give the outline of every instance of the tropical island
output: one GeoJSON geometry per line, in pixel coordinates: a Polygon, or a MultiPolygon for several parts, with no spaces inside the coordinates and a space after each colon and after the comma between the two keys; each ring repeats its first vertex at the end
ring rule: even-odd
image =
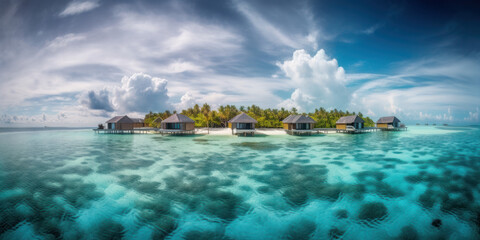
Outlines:
{"type": "MultiPolygon", "coordinates": [[[[238,108],[234,105],[219,106],[217,110],[212,110],[210,105],[206,103],[201,106],[201,107],[197,104],[190,108],[179,112],[195,121],[195,127],[203,127],[224,128],[228,126],[228,121],[242,112],[243,112],[257,120],[256,127],[263,128],[282,128],[282,120],[286,118],[290,115],[301,115],[297,109],[295,108],[288,110],[284,108],[276,109],[269,108],[263,109],[260,107],[255,105],[247,106],[241,106],[238,108]]],[[[367,127],[375,127],[375,122],[369,117],[363,115],[360,111],[358,113],[334,109],[329,111],[321,107],[310,113],[302,113],[307,115],[316,121],[313,127],[316,128],[335,128],[337,120],[344,116],[357,115],[365,121],[364,126],[367,127]]],[[[151,112],[145,115],[145,124],[151,127],[159,127],[161,123],[155,122],[156,118],[165,119],[178,112],[176,111],[168,111],[155,113],[151,112]]]]}
{"type": "Polygon", "coordinates": [[[107,125],[99,124],[97,129],[93,129],[97,133],[129,134],[138,133],[154,133],[180,135],[191,134],[237,135],[253,136],[257,133],[264,135],[281,135],[285,134],[296,135],[306,135],[332,133],[362,133],[380,131],[400,131],[408,129],[396,116],[381,117],[375,124],[370,117],[363,118],[363,114],[354,112],[333,110],[327,111],[323,108],[317,109],[312,113],[299,113],[297,109],[286,110],[285,108],[277,109],[263,109],[255,105],[237,108],[233,105],[220,106],[217,110],[212,110],[209,104],[205,103],[201,108],[198,104],[180,112],[174,111],[167,111],[156,113],[151,112],[145,115],[145,118],[132,118],[126,115],[114,117],[104,123],[107,125]]]}

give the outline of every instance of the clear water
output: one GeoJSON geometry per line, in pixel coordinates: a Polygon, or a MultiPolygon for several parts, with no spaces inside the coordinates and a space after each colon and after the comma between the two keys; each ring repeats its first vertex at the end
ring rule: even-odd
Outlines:
{"type": "Polygon", "coordinates": [[[77,239],[268,239],[416,239],[479,239],[480,211],[480,127],[417,127],[413,126],[406,132],[380,132],[357,135],[329,135],[305,137],[285,136],[250,137],[216,136],[198,136],[182,137],[151,135],[98,135],[89,130],[67,130],[0,133],[0,237],[6,239],[49,239],[54,238],[77,239]]]}

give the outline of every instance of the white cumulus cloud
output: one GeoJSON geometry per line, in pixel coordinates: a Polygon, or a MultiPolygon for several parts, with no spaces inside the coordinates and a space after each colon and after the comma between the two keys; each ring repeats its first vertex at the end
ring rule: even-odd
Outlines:
{"type": "Polygon", "coordinates": [[[343,109],[349,101],[349,95],[345,87],[346,77],[344,69],[339,66],[336,59],[330,59],[322,48],[313,57],[304,50],[298,50],[294,52],[292,59],[277,64],[285,74],[285,75],[291,79],[291,84],[295,89],[290,98],[281,103],[280,106],[289,107],[293,107],[305,111],[310,111],[317,107],[332,108],[338,108],[343,109]]]}
{"type": "Polygon", "coordinates": [[[170,104],[168,103],[169,97],[167,94],[167,80],[155,77],[142,73],[136,73],[129,77],[126,76],[122,78],[121,86],[114,89],[113,94],[113,103],[117,111],[126,112],[138,112],[159,111],[163,111],[170,108],[170,104]]]}
{"type": "Polygon", "coordinates": [[[190,107],[195,106],[193,105],[197,102],[196,100],[193,96],[191,92],[186,92],[181,98],[179,103],[175,104],[175,108],[180,111],[184,109],[186,109],[190,107]]]}

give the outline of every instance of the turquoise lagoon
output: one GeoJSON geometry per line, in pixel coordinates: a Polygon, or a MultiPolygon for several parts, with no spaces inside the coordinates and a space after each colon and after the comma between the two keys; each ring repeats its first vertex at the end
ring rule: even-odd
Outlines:
{"type": "Polygon", "coordinates": [[[163,239],[393,239],[478,239],[480,222],[480,127],[451,127],[415,126],[404,132],[381,132],[353,135],[332,134],[306,137],[284,136],[235,137],[231,136],[188,136],[181,137],[154,135],[99,135],[90,130],[65,130],[9,132],[0,133],[0,239],[163,239]]]}

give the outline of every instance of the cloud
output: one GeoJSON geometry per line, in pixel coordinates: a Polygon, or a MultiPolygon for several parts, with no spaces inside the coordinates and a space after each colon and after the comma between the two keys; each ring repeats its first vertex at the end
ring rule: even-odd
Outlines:
{"type": "Polygon", "coordinates": [[[124,112],[139,112],[158,111],[162,111],[172,108],[168,101],[169,99],[167,88],[167,80],[155,77],[142,73],[136,73],[128,77],[126,76],[122,78],[120,87],[115,88],[113,92],[113,103],[117,111],[124,112]]]}
{"type": "Polygon", "coordinates": [[[67,6],[59,15],[60,17],[64,17],[78,14],[90,11],[100,6],[98,2],[96,1],[71,1],[67,6]]]}
{"type": "Polygon", "coordinates": [[[270,12],[281,11],[285,11],[284,14],[290,16],[289,21],[284,21],[284,18],[276,19],[276,16],[269,16],[273,19],[268,19],[267,14],[259,12],[257,11],[263,7],[256,6],[252,6],[243,1],[234,1],[237,11],[243,15],[260,35],[270,43],[264,46],[264,49],[270,52],[278,52],[278,48],[272,47],[271,44],[278,46],[285,46],[294,49],[309,47],[315,50],[318,48],[319,28],[315,23],[313,16],[308,7],[296,5],[290,7],[297,8],[296,13],[287,8],[288,12],[283,9],[279,9],[271,10],[272,5],[267,7],[272,11],[270,12]],[[299,14],[299,16],[292,16],[295,14],[299,14]],[[291,26],[286,26],[291,24],[291,26]]]}
{"type": "Polygon", "coordinates": [[[363,111],[371,111],[377,116],[396,115],[405,119],[416,120],[434,120],[450,122],[470,119],[470,116],[464,117],[480,100],[477,92],[480,86],[477,77],[480,73],[474,65],[479,61],[471,58],[461,58],[454,55],[442,55],[398,64],[397,74],[386,75],[370,74],[353,74],[348,76],[349,86],[353,92],[351,102],[348,108],[363,111]]]}
{"type": "MultiPolygon", "coordinates": [[[[140,12],[121,4],[112,7],[112,11],[106,13],[108,17],[98,18],[98,25],[73,30],[78,31],[61,34],[57,36],[35,37],[34,45],[25,41],[26,45],[7,49],[11,54],[3,54],[0,60],[3,71],[0,71],[0,92],[2,96],[0,103],[0,110],[24,104],[30,99],[40,96],[82,92],[94,89],[101,89],[107,84],[117,81],[119,77],[138,72],[148,72],[154,75],[161,75],[175,81],[207,85],[216,69],[234,68],[242,59],[242,45],[244,37],[233,29],[216,22],[202,22],[187,13],[182,12],[182,8],[169,12],[162,10],[153,12],[147,11],[140,12]],[[206,74],[204,78],[189,74],[206,74]],[[207,82],[193,81],[192,77],[207,82]],[[15,57],[4,59],[6,55],[15,57]]],[[[0,50],[4,45],[4,40],[0,38],[0,50]]],[[[20,35],[12,38],[24,40],[20,35]]],[[[14,46],[7,42],[7,46],[14,46]]],[[[181,94],[187,92],[182,90],[181,94]]]]}
{"type": "Polygon", "coordinates": [[[362,31],[361,32],[361,33],[366,35],[370,35],[374,33],[379,29],[385,25],[384,23],[378,23],[374,25],[373,25],[362,31]]]}
{"type": "Polygon", "coordinates": [[[468,121],[478,122],[479,120],[479,112],[480,112],[478,107],[476,107],[476,111],[470,112],[469,113],[468,117],[463,118],[465,119],[463,120],[468,121]]]}
{"type": "Polygon", "coordinates": [[[305,111],[310,111],[317,107],[334,108],[338,108],[343,109],[349,101],[349,95],[345,86],[346,80],[345,72],[343,68],[339,67],[336,59],[330,59],[322,48],[312,57],[304,50],[298,50],[294,52],[292,59],[277,64],[285,74],[291,81],[290,85],[294,87],[295,89],[290,98],[281,103],[280,106],[293,107],[305,111]]]}
{"type": "Polygon", "coordinates": [[[197,103],[197,101],[193,96],[191,92],[186,92],[181,98],[179,103],[175,104],[175,109],[180,111],[181,110],[186,109],[190,107],[194,106],[195,103],[197,103]]]}
{"type": "Polygon", "coordinates": [[[65,35],[59,36],[57,37],[48,44],[47,48],[54,49],[64,47],[70,44],[70,43],[84,39],[85,37],[81,35],[70,33],[65,35]]]}
{"type": "Polygon", "coordinates": [[[107,112],[111,112],[114,111],[109,95],[109,92],[105,89],[104,89],[97,92],[93,91],[94,90],[88,92],[85,96],[83,96],[80,103],[89,109],[96,110],[103,110],[107,112]]]}
{"type": "Polygon", "coordinates": [[[245,3],[241,2],[237,2],[237,8],[251,23],[255,28],[257,28],[260,33],[271,42],[277,43],[293,48],[298,48],[300,47],[299,43],[286,34],[285,34],[280,30],[273,25],[262,17],[261,15],[257,13],[252,9],[245,3]]]}

